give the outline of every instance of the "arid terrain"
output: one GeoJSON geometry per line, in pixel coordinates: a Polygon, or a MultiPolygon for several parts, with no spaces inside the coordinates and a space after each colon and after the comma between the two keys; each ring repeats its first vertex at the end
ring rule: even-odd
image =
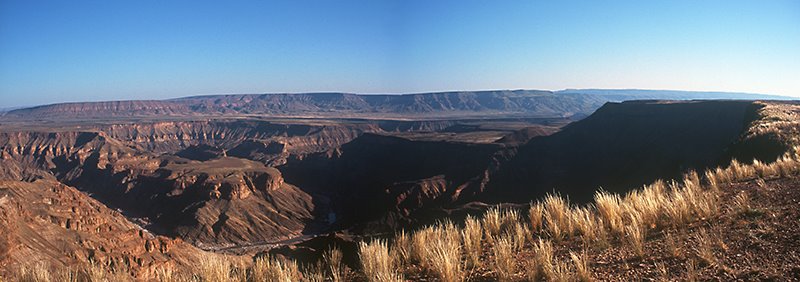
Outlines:
{"type": "Polygon", "coordinates": [[[800,104],[795,101],[755,100],[766,97],[730,96],[745,100],[715,100],[721,93],[573,90],[557,92],[520,90],[516,91],[453,92],[400,95],[365,95],[334,93],[201,96],[168,100],[67,103],[12,110],[0,115],[0,280],[53,281],[76,280],[211,281],[358,281],[699,280],[800,280],[800,194],[797,190],[800,164],[800,104]]]}

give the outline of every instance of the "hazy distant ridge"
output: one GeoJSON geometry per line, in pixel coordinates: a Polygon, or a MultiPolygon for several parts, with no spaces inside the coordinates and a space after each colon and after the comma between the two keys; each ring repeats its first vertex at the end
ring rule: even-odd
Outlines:
{"type": "Polygon", "coordinates": [[[527,117],[564,117],[590,114],[605,103],[632,100],[742,99],[747,100],[787,100],[792,98],[771,95],[740,93],[677,91],[659,90],[625,90],[570,89],[560,91],[520,90],[468,91],[389,95],[373,95],[342,93],[260,94],[242,94],[195,96],[165,100],[145,100],[67,103],[47,105],[8,111],[3,119],[87,119],[145,117],[218,116],[252,115],[265,116],[379,118],[497,117],[502,116],[527,117]]]}

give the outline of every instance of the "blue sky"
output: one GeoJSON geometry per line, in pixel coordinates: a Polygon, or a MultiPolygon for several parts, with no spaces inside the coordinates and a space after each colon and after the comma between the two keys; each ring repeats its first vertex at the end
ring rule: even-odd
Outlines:
{"type": "Polygon", "coordinates": [[[0,107],[43,104],[56,102],[131,99],[159,99],[203,94],[335,91],[363,93],[398,93],[455,90],[504,89],[629,88],[734,91],[800,96],[800,1],[414,1],[14,1],[0,0],[0,107]]]}

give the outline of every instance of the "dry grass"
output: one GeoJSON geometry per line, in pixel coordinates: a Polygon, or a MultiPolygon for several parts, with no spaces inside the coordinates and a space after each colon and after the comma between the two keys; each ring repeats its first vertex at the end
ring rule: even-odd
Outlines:
{"type": "Polygon", "coordinates": [[[691,259],[687,261],[687,275],[686,280],[687,282],[691,282],[698,281],[698,279],[697,266],[695,261],[691,259]]]}
{"type": "Polygon", "coordinates": [[[637,257],[641,258],[645,256],[644,247],[644,243],[646,236],[646,231],[640,223],[639,223],[635,216],[630,225],[625,226],[625,235],[624,240],[634,253],[637,257]]]}
{"type": "Polygon", "coordinates": [[[502,226],[501,209],[494,207],[490,209],[483,215],[482,222],[486,235],[487,240],[491,240],[500,234],[502,226]]]}
{"type": "Polygon", "coordinates": [[[540,240],[535,244],[533,250],[535,264],[536,268],[532,270],[537,274],[533,275],[538,281],[541,277],[542,278],[552,279],[557,273],[557,269],[554,268],[554,250],[551,242],[542,239],[538,239],[540,240]]]}
{"type": "Polygon", "coordinates": [[[682,251],[680,247],[680,238],[670,232],[666,232],[664,236],[664,240],[666,248],[668,254],[675,258],[679,258],[682,257],[682,251]]]}
{"type": "Polygon", "coordinates": [[[534,203],[532,202],[529,209],[529,219],[531,231],[534,233],[538,233],[542,230],[543,224],[543,217],[544,207],[542,203],[538,202],[534,203]]]}
{"type": "Polygon", "coordinates": [[[571,212],[568,202],[568,200],[558,195],[549,194],[543,199],[544,211],[544,217],[548,234],[555,240],[561,240],[563,237],[568,236],[572,233],[572,228],[571,221],[568,219],[571,212]]]}
{"type": "Polygon", "coordinates": [[[306,266],[302,271],[302,281],[307,282],[322,282],[326,281],[326,280],[322,264],[318,262],[311,265],[306,266]]]}
{"type": "Polygon", "coordinates": [[[200,260],[197,266],[197,272],[195,276],[202,281],[229,281],[233,269],[231,264],[228,260],[216,255],[206,255],[200,257],[200,260]]]}
{"type": "Polygon", "coordinates": [[[21,267],[18,271],[17,276],[20,282],[48,282],[52,281],[51,271],[49,268],[49,266],[43,263],[37,263],[30,266],[25,266],[21,267]]]}
{"type": "MultiPolygon", "coordinates": [[[[264,257],[256,259],[256,260],[251,268],[251,277],[253,281],[273,281],[280,282],[299,281],[302,276],[296,263],[292,261],[281,259],[264,257]]],[[[225,281],[223,280],[207,280],[210,281],[225,281]]]]}
{"type": "Polygon", "coordinates": [[[517,270],[516,262],[513,255],[512,244],[513,239],[503,236],[497,240],[493,248],[494,264],[494,270],[497,274],[498,281],[513,281],[517,270]]]}
{"type": "Polygon", "coordinates": [[[396,233],[391,247],[390,252],[391,256],[396,260],[399,265],[407,265],[412,262],[413,250],[413,245],[411,240],[411,236],[403,230],[399,231],[401,232],[396,233]]]}
{"type": "Polygon", "coordinates": [[[323,255],[323,261],[327,266],[329,274],[330,279],[334,282],[338,282],[343,281],[345,273],[344,272],[345,270],[342,264],[343,253],[339,249],[334,247],[326,251],[323,255]]]}
{"type": "Polygon", "coordinates": [[[394,260],[390,256],[388,247],[386,241],[382,240],[375,240],[375,241],[368,243],[361,242],[358,248],[359,256],[362,269],[368,280],[374,282],[379,282],[402,281],[402,278],[394,264],[394,260]]]}
{"type": "Polygon", "coordinates": [[[574,280],[579,281],[587,282],[593,280],[591,271],[589,267],[589,259],[587,253],[585,252],[578,253],[570,251],[569,255],[575,267],[575,271],[574,280]]]}
{"type": "Polygon", "coordinates": [[[601,190],[595,193],[594,199],[596,208],[599,215],[611,231],[616,234],[623,234],[624,230],[623,231],[624,226],[622,221],[623,211],[621,200],[619,196],[601,190]]]}
{"type": "Polygon", "coordinates": [[[697,231],[696,244],[696,253],[698,258],[704,263],[708,265],[716,265],[717,261],[716,256],[714,252],[713,239],[710,237],[705,229],[701,229],[697,231]]]}
{"type": "Polygon", "coordinates": [[[468,216],[465,221],[465,228],[461,231],[464,249],[466,256],[468,265],[473,268],[480,266],[480,259],[482,251],[482,246],[481,241],[483,232],[480,221],[472,216],[468,216]]]}
{"type": "Polygon", "coordinates": [[[414,240],[422,248],[418,249],[421,265],[427,268],[437,276],[442,281],[448,282],[457,281],[461,281],[464,275],[461,257],[462,248],[461,241],[461,232],[455,225],[450,222],[443,222],[415,233],[414,240]]]}

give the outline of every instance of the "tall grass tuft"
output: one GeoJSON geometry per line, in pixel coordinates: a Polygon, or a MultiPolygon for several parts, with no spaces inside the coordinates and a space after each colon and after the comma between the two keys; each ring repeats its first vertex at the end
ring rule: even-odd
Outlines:
{"type": "Polygon", "coordinates": [[[443,222],[415,233],[414,242],[424,242],[424,248],[420,250],[421,254],[421,263],[424,267],[428,268],[442,281],[449,282],[462,280],[464,275],[461,257],[462,250],[461,239],[461,233],[455,225],[451,222],[443,222]],[[418,239],[418,235],[425,236],[418,239]]]}
{"type": "Polygon", "coordinates": [[[323,262],[327,265],[330,279],[334,282],[338,282],[343,281],[344,277],[344,268],[342,263],[343,253],[337,248],[334,247],[329,249],[323,253],[323,262]]]}
{"type": "Polygon", "coordinates": [[[465,228],[461,231],[464,249],[469,266],[474,267],[480,266],[480,259],[482,251],[482,246],[481,242],[483,233],[480,221],[472,216],[468,216],[465,221],[465,228]]]}
{"type": "Polygon", "coordinates": [[[575,269],[575,275],[574,280],[585,282],[592,281],[592,273],[589,267],[589,259],[587,253],[585,252],[578,253],[570,251],[569,255],[574,265],[575,269]]]}
{"type": "Polygon", "coordinates": [[[543,202],[544,206],[544,219],[545,217],[547,231],[554,240],[559,240],[566,236],[570,235],[572,232],[572,228],[570,220],[569,221],[570,208],[567,200],[558,195],[549,194],[545,197],[543,202]]]}
{"type": "Polygon", "coordinates": [[[368,280],[374,282],[380,282],[401,281],[402,277],[398,272],[393,260],[390,255],[386,241],[382,240],[376,240],[369,243],[361,242],[358,248],[361,265],[363,271],[368,280]]]}
{"type": "Polygon", "coordinates": [[[617,195],[606,192],[601,190],[595,193],[594,199],[597,211],[604,222],[613,233],[618,234],[623,234],[624,230],[623,231],[624,226],[622,221],[623,217],[623,210],[621,202],[621,198],[617,195]]]}
{"type": "MultiPolygon", "coordinates": [[[[251,279],[254,281],[268,281],[283,282],[298,281],[303,277],[297,265],[294,261],[283,259],[264,257],[256,259],[251,268],[251,279]]],[[[211,281],[228,281],[226,280],[208,280],[211,281]]]]}
{"type": "Polygon", "coordinates": [[[233,269],[229,261],[225,260],[221,256],[213,254],[206,254],[201,256],[197,269],[196,277],[203,281],[230,281],[230,275],[233,269]]]}
{"type": "Polygon", "coordinates": [[[513,239],[503,236],[497,240],[493,247],[494,263],[494,269],[497,274],[498,281],[513,281],[517,270],[516,263],[513,256],[512,244],[513,239]]]}

